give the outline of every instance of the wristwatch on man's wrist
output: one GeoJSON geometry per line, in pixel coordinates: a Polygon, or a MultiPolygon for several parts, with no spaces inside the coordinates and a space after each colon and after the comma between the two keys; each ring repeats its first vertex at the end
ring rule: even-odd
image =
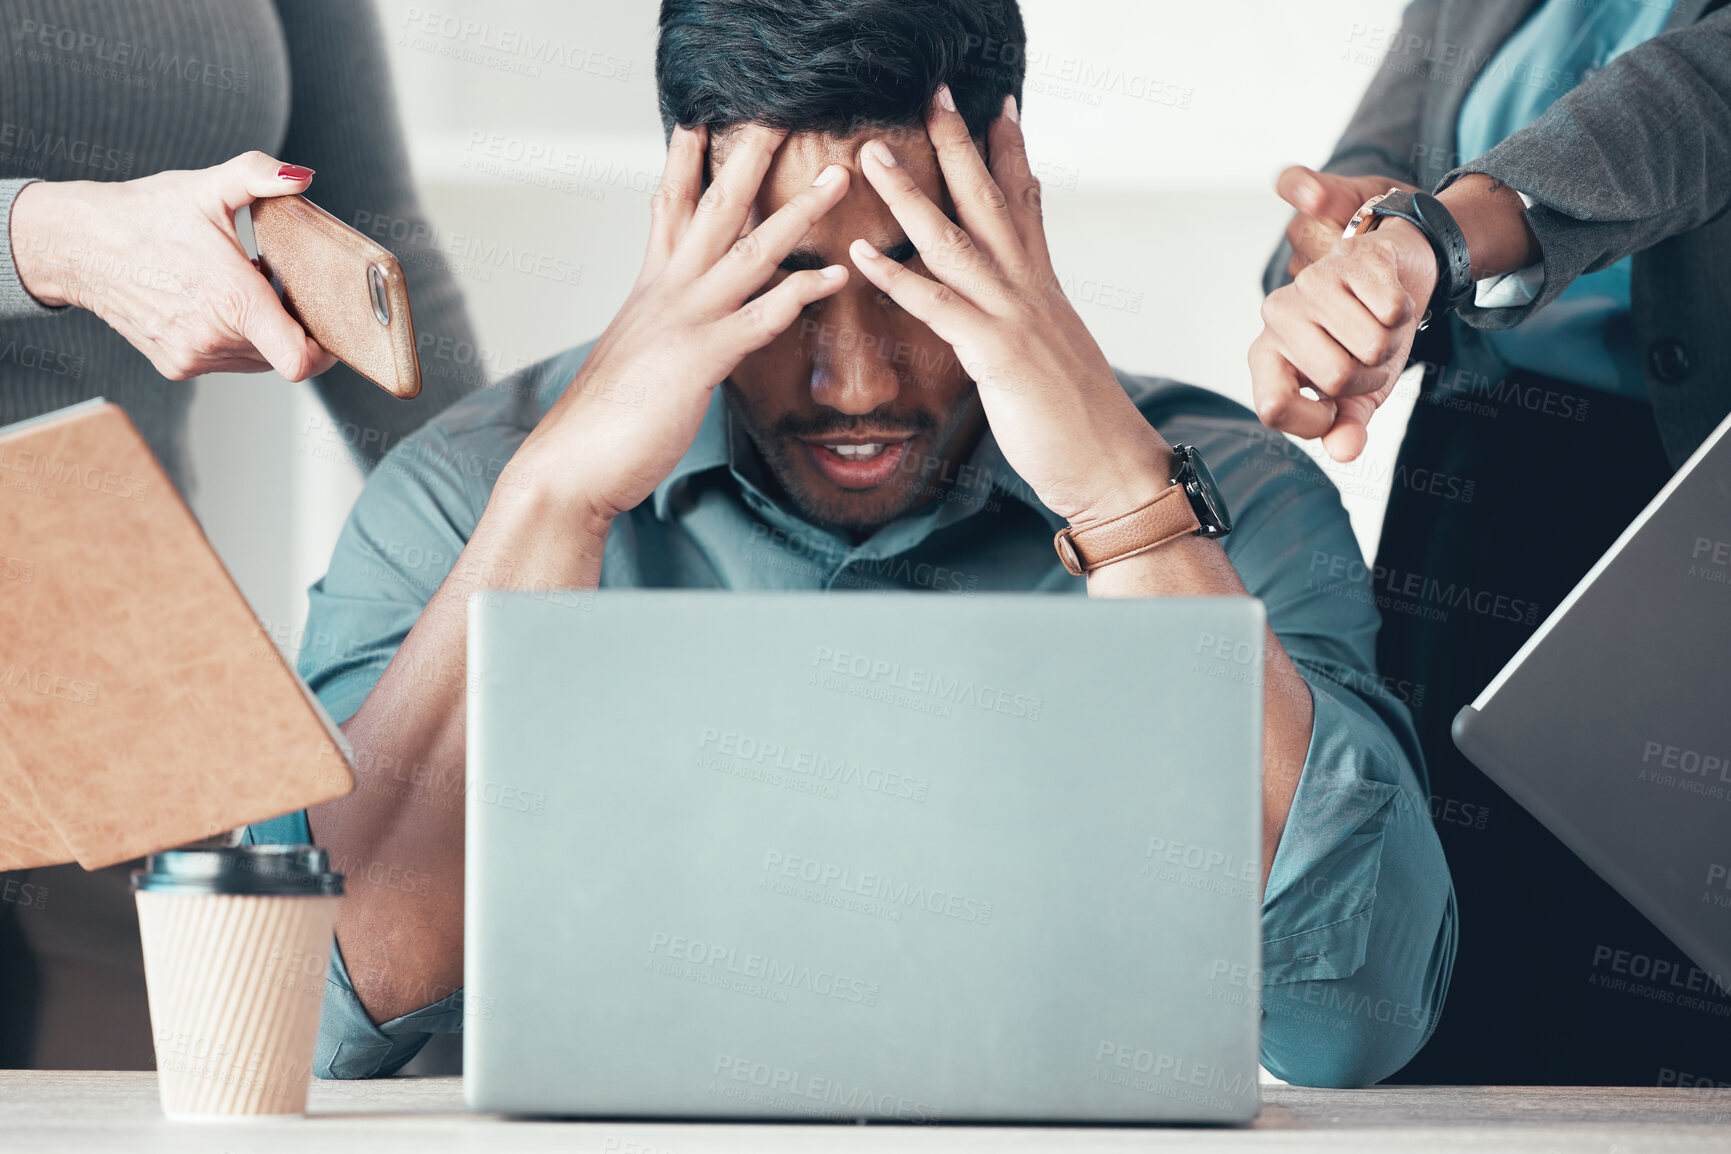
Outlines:
{"type": "Polygon", "coordinates": [[[1408,192],[1395,188],[1367,201],[1351,219],[1342,238],[1362,235],[1375,230],[1387,217],[1403,220],[1417,227],[1431,246],[1438,265],[1437,284],[1420,328],[1426,328],[1437,309],[1452,310],[1472,299],[1475,289],[1470,255],[1464,234],[1448,209],[1436,198],[1424,192],[1408,192]]]}
{"type": "Polygon", "coordinates": [[[1232,523],[1229,511],[1201,455],[1192,445],[1173,444],[1173,484],[1145,505],[1120,516],[1095,523],[1068,526],[1056,535],[1053,543],[1066,570],[1074,576],[1084,576],[1101,566],[1146,552],[1184,536],[1222,537],[1231,531],[1232,523]]]}

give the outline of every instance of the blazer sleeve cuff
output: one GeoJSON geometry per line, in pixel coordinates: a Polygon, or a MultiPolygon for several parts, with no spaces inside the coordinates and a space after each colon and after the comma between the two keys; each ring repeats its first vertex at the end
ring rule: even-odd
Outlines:
{"type": "Polygon", "coordinates": [[[1470,327],[1486,330],[1502,330],[1515,327],[1559,296],[1581,275],[1607,267],[1618,259],[1618,253],[1606,249],[1605,224],[1573,215],[1550,199],[1542,189],[1528,189],[1498,163],[1496,148],[1478,161],[1450,172],[1435,186],[1437,195],[1466,175],[1485,175],[1514,187],[1527,205],[1525,217],[1539,244],[1542,261],[1509,276],[1519,278],[1519,295],[1527,297],[1523,302],[1507,284],[1499,284],[1499,292],[1486,297],[1486,282],[1481,281],[1475,299],[1459,307],[1458,314],[1470,327]]]}

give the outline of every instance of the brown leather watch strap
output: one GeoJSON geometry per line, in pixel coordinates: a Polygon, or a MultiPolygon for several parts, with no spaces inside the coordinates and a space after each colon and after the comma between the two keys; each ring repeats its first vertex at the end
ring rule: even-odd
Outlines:
{"type": "Polygon", "coordinates": [[[1102,566],[1149,551],[1180,537],[1196,534],[1201,524],[1191,505],[1183,485],[1173,484],[1150,502],[1128,513],[1101,522],[1067,527],[1055,535],[1054,545],[1066,570],[1076,576],[1082,576],[1102,566]]]}

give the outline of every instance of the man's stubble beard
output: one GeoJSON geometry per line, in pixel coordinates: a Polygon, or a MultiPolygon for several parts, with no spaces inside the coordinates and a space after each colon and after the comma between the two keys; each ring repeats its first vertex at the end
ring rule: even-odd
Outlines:
{"type": "Polygon", "coordinates": [[[935,430],[916,435],[891,479],[874,490],[860,491],[855,498],[828,499],[810,490],[792,456],[809,452],[801,442],[764,429],[753,418],[731,378],[721,384],[729,414],[740,422],[767,470],[803,518],[814,525],[856,534],[877,528],[943,495],[935,478],[944,472],[943,468],[925,466],[931,458],[955,460],[959,439],[966,433],[969,419],[978,408],[977,393],[971,384],[935,430]],[[916,450],[910,447],[916,442],[926,442],[927,448],[916,450]]]}

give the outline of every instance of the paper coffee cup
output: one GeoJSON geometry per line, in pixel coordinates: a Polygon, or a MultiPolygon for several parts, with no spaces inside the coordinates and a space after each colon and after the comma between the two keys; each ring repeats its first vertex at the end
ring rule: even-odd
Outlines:
{"type": "Polygon", "coordinates": [[[326,851],[312,847],[271,845],[168,851],[149,856],[145,869],[133,872],[162,1107],[168,1118],[205,1120],[304,1114],[343,877],[329,872],[326,851]]]}

